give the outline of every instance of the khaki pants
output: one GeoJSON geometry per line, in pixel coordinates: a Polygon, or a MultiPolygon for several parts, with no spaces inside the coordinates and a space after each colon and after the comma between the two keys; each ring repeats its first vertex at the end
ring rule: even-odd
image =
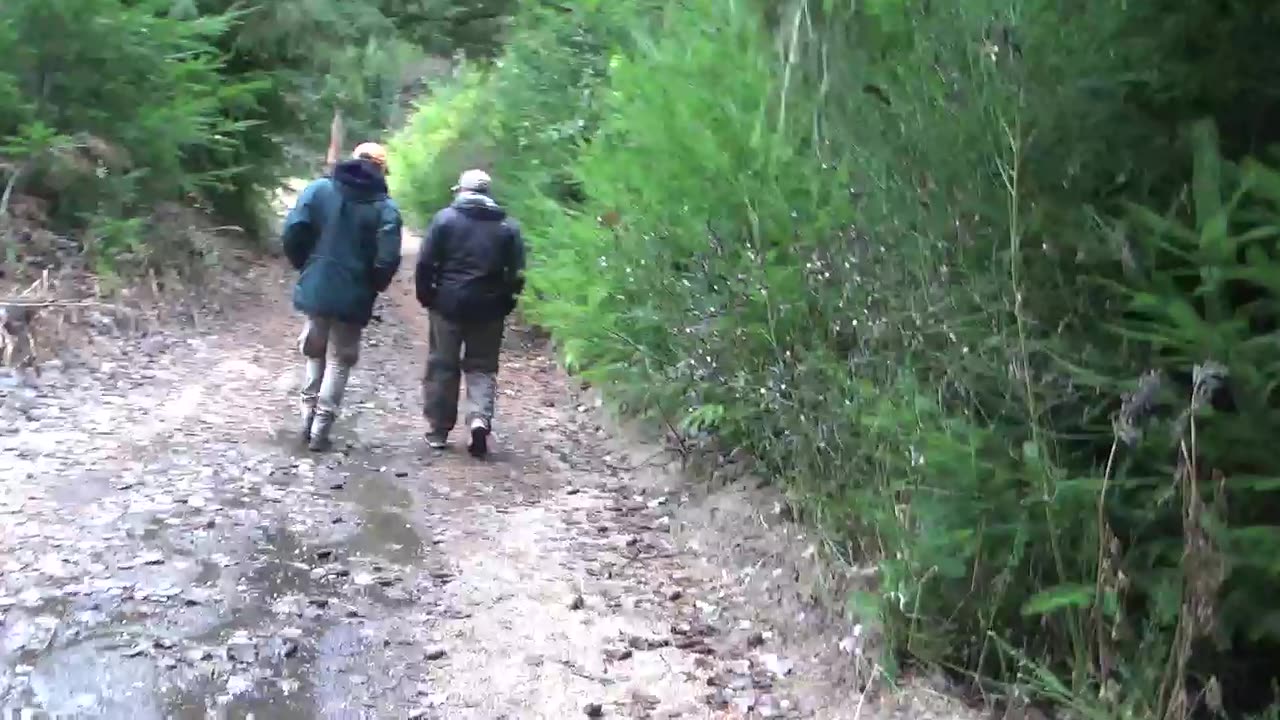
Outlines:
{"type": "Polygon", "coordinates": [[[351,369],[358,362],[362,326],[322,317],[309,317],[299,339],[299,349],[306,361],[304,382],[300,395],[303,415],[314,412],[318,415],[336,416],[340,407],[351,369]]]}
{"type": "Polygon", "coordinates": [[[472,324],[455,323],[433,311],[430,316],[428,358],[424,379],[424,415],[434,433],[447,433],[456,425],[461,376],[465,374],[467,391],[465,417],[468,424],[478,419],[491,426],[495,410],[496,383],[504,326],[504,320],[472,324]]]}

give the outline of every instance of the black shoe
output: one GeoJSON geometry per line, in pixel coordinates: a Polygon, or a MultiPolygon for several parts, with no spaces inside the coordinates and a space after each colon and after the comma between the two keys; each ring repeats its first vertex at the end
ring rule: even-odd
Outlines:
{"type": "Polygon", "coordinates": [[[470,430],[471,439],[468,450],[471,455],[476,458],[484,458],[488,453],[488,438],[490,431],[486,423],[481,420],[476,420],[471,423],[470,430]]]}

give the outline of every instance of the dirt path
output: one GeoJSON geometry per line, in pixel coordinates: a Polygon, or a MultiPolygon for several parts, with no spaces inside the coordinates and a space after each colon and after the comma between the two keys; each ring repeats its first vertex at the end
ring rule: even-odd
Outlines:
{"type": "Polygon", "coordinates": [[[792,717],[955,716],[927,692],[914,692],[900,709],[867,701],[850,678],[859,665],[859,627],[841,629],[808,607],[797,564],[809,545],[747,499],[730,491],[699,497],[668,475],[644,467],[639,452],[610,437],[539,346],[515,332],[507,340],[494,458],[477,463],[459,447],[437,454],[424,447],[419,409],[425,319],[410,297],[411,256],[370,330],[339,426],[336,452],[316,456],[297,447],[291,401],[299,372],[293,348],[298,329],[282,271],[262,266],[250,280],[262,291],[243,295],[225,317],[199,329],[174,327],[154,337],[104,342],[79,358],[47,369],[35,389],[0,379],[0,710],[40,715],[121,718],[355,718],[792,717]]]}

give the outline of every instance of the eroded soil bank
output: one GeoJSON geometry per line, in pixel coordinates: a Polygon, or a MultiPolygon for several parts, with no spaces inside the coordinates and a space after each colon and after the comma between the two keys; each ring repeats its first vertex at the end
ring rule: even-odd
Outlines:
{"type": "Polygon", "coordinates": [[[662,452],[622,439],[556,367],[544,347],[518,331],[508,337],[494,458],[477,463],[460,446],[435,454],[423,443],[419,406],[426,320],[411,299],[411,256],[370,330],[332,454],[309,454],[295,440],[291,398],[299,376],[294,348],[300,324],[288,304],[288,278],[280,268],[260,264],[225,313],[196,327],[175,322],[144,337],[106,338],[47,366],[33,386],[0,375],[0,709],[58,716],[125,718],[528,718],[957,717],[973,714],[923,684],[886,696],[863,693],[865,632],[819,609],[820,583],[812,541],[786,522],[768,492],[738,486],[713,491],[671,472],[662,452]]]}

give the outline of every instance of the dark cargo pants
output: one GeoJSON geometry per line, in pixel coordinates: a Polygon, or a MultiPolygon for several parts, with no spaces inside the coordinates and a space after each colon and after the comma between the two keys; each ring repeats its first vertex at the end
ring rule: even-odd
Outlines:
{"type": "Polygon", "coordinates": [[[480,323],[456,323],[433,311],[429,315],[428,357],[424,379],[424,415],[434,433],[446,434],[456,425],[461,377],[466,376],[466,390],[465,421],[469,424],[478,419],[490,428],[495,411],[496,383],[504,326],[503,320],[480,323]]]}

